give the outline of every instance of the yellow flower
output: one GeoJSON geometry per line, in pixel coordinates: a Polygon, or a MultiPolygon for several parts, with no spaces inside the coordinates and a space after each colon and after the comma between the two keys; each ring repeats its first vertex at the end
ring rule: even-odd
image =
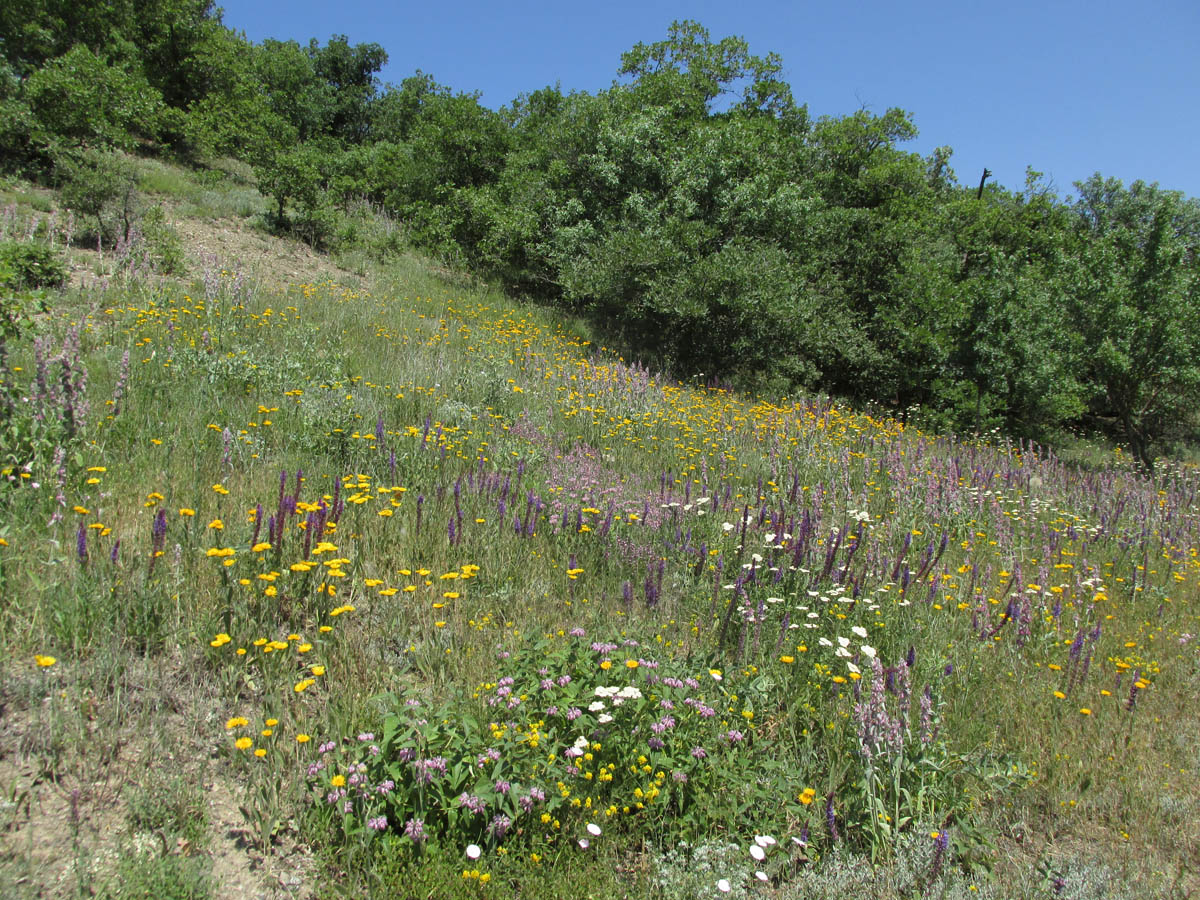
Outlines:
{"type": "Polygon", "coordinates": [[[306,734],[297,734],[296,737],[297,742],[302,744],[310,741],[310,736],[306,734]]]}
{"type": "Polygon", "coordinates": [[[263,552],[271,549],[272,546],[270,542],[263,541],[256,544],[251,548],[252,552],[263,552]]]}
{"type": "Polygon", "coordinates": [[[227,634],[223,633],[218,633],[210,643],[211,647],[218,648],[231,641],[231,637],[227,634]]]}
{"type": "Polygon", "coordinates": [[[57,661],[56,657],[38,654],[34,656],[37,666],[45,668],[55,665],[57,661]]]}
{"type": "Polygon", "coordinates": [[[629,669],[634,669],[638,668],[639,664],[636,659],[626,659],[625,666],[629,669]]]}
{"type": "Polygon", "coordinates": [[[74,512],[80,515],[88,515],[90,512],[90,510],[82,506],[77,505],[72,508],[74,512]]]}
{"type": "Polygon", "coordinates": [[[241,737],[235,743],[235,747],[239,750],[245,750],[251,747],[253,743],[252,739],[248,737],[241,737]]]}
{"type": "Polygon", "coordinates": [[[315,680],[311,678],[306,678],[295,684],[293,689],[295,693],[301,693],[314,684],[315,684],[315,680]]]}
{"type": "Polygon", "coordinates": [[[323,665],[315,665],[311,667],[311,671],[314,676],[323,676],[326,670],[323,665]]]}
{"type": "Polygon", "coordinates": [[[179,515],[185,517],[192,517],[196,514],[194,509],[188,508],[179,508],[179,515]]]}
{"type": "Polygon", "coordinates": [[[227,721],[225,728],[228,730],[232,730],[236,728],[244,726],[248,724],[248,720],[243,717],[233,717],[227,721]]]}
{"type": "Polygon", "coordinates": [[[274,728],[278,724],[278,720],[273,718],[268,718],[264,723],[269,727],[274,728]]]}
{"type": "Polygon", "coordinates": [[[1053,693],[1056,698],[1061,699],[1065,699],[1066,695],[1061,690],[1057,690],[1053,692],[1053,693]]]}
{"type": "Polygon", "coordinates": [[[257,758],[264,758],[267,752],[265,748],[259,748],[255,749],[254,754],[257,758]]]}
{"type": "Polygon", "coordinates": [[[789,655],[784,655],[780,657],[780,661],[786,664],[790,664],[794,663],[794,657],[789,655]]]}
{"type": "Polygon", "coordinates": [[[214,530],[220,530],[224,528],[223,522],[219,518],[211,521],[207,527],[214,530]]]}
{"type": "Polygon", "coordinates": [[[211,487],[213,491],[219,494],[225,495],[229,493],[227,488],[220,484],[215,484],[211,487]]]}
{"type": "Polygon", "coordinates": [[[1090,708],[1085,707],[1078,710],[1082,715],[1089,716],[1092,714],[1090,708]]]}
{"type": "Polygon", "coordinates": [[[607,670],[611,669],[612,665],[611,661],[605,658],[600,664],[600,668],[603,670],[607,670]]]}
{"type": "Polygon", "coordinates": [[[343,787],[346,782],[345,776],[340,774],[332,777],[330,782],[332,787],[343,787]]]}

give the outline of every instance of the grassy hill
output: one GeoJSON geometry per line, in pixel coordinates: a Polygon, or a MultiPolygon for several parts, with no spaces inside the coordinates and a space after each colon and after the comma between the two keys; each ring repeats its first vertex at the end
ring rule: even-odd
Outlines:
{"type": "Polygon", "coordinates": [[[1190,896],[1199,888],[1197,599],[1200,574],[1200,476],[1192,466],[1164,464],[1151,481],[1117,450],[1085,469],[1027,445],[944,438],[812,398],[750,397],[675,380],[612,354],[584,331],[407,253],[324,257],[262,230],[263,200],[236,167],[199,174],[143,161],[140,188],[162,210],[153,241],[103,255],[70,239],[53,195],[14,181],[4,187],[3,237],[65,246],[71,278],[7,343],[4,480],[0,481],[0,589],[5,657],[0,684],[0,887],[6,896],[1038,897],[1190,896]],[[176,247],[172,275],[150,257],[176,247]]]}

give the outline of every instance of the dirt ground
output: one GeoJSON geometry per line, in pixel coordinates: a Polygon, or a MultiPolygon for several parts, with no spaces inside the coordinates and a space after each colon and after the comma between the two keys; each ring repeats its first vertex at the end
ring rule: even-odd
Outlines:
{"type": "Polygon", "coordinates": [[[266,855],[259,850],[240,808],[244,790],[217,746],[222,734],[216,700],[186,678],[176,659],[166,664],[140,662],[124,673],[109,696],[101,698],[64,668],[49,678],[41,673],[11,668],[0,685],[0,896],[17,898],[107,895],[121,887],[115,868],[122,854],[134,852],[195,857],[213,882],[215,896],[237,900],[305,899],[313,894],[311,857],[286,828],[266,855]],[[202,801],[207,833],[194,844],[164,831],[138,832],[131,823],[130,805],[147,784],[179,775],[202,801]]]}

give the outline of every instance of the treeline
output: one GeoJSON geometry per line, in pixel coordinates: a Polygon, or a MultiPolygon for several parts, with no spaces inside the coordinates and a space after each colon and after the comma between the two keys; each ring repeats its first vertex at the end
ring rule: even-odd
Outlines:
{"type": "Polygon", "coordinates": [[[378,44],[250,42],[224,27],[209,0],[116,0],[88,3],[10,0],[0,13],[0,153],[8,167],[46,178],[106,149],[168,154],[193,162],[226,154],[252,163],[262,192],[273,199],[272,227],[293,230],[315,245],[337,243],[353,233],[345,210],[366,203],[402,223],[407,240],[475,269],[514,292],[591,318],[610,342],[679,377],[727,380],[762,391],[817,390],[956,430],[1006,432],[1052,441],[1069,427],[1099,430],[1125,442],[1147,466],[1156,453],[1196,441],[1200,427],[1200,202],[1152,184],[1091,177],[1063,199],[1032,170],[1022,191],[958,183],[946,147],[925,158],[900,148],[917,133],[910,114],[898,109],[813,119],[782,79],[778,55],[755,56],[741,38],[714,39],[696,22],[675,23],[665,39],[625,52],[612,88],[592,94],[544,87],[495,112],[419,72],[394,86],[378,81],[388,55],[378,44]]]}

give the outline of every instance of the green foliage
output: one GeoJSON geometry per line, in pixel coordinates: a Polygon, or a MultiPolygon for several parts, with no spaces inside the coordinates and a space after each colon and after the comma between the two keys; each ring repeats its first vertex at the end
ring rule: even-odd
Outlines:
{"type": "Polygon", "coordinates": [[[387,62],[388,55],[380,45],[374,43],[350,45],[345,35],[334,35],[322,49],[314,37],[307,48],[314,72],[323,82],[330,97],[329,128],[332,134],[349,143],[358,143],[366,138],[370,125],[371,116],[370,107],[376,95],[377,85],[376,75],[387,62]]]}
{"type": "Polygon", "coordinates": [[[208,837],[208,816],[204,794],[179,774],[151,773],[129,797],[127,815],[130,827],[136,832],[149,833],[160,832],[173,841],[177,837],[187,842],[193,851],[202,849],[208,837]]]}
{"type": "Polygon", "coordinates": [[[585,823],[601,823],[601,829],[637,828],[670,841],[700,837],[718,820],[733,834],[784,827],[786,815],[801,805],[778,803],[787,779],[757,752],[748,736],[717,715],[733,702],[746,705],[707,673],[699,681],[687,660],[667,658],[614,643],[591,643],[580,630],[571,635],[551,636],[503,653],[493,680],[435,710],[413,697],[395,699],[380,734],[361,736],[357,747],[322,753],[314,777],[329,817],[349,836],[366,836],[389,827],[402,836],[413,819],[422,822],[426,838],[458,847],[470,841],[491,847],[521,838],[534,846],[553,843],[563,835],[587,836],[585,823]],[[722,795],[720,786],[732,772],[753,764],[759,771],[736,799],[722,795]],[[346,784],[372,786],[369,791],[343,789],[346,784]]]}
{"type": "Polygon", "coordinates": [[[61,157],[56,165],[61,201],[64,206],[93,219],[96,224],[96,232],[102,240],[114,245],[118,240],[128,241],[137,222],[141,216],[141,196],[138,189],[139,179],[136,167],[131,159],[119,153],[99,150],[86,150],[61,157]]]}
{"type": "Polygon", "coordinates": [[[183,242],[177,230],[168,222],[162,206],[154,206],[146,213],[140,224],[145,245],[152,261],[155,271],[164,275],[182,275],[186,267],[186,260],[183,242]]]}
{"type": "Polygon", "coordinates": [[[739,108],[744,111],[761,111],[777,116],[789,116],[796,112],[789,86],[781,80],[782,58],[773,53],[764,58],[751,55],[746,40],[730,36],[714,44],[708,31],[695,21],[676,21],[670,26],[666,40],[649,45],[640,43],[622,55],[619,74],[633,77],[635,91],[653,105],[673,108],[677,113],[689,116],[702,116],[713,111],[713,102],[724,95],[737,96],[737,86],[742,83],[739,108]]]}
{"type": "Polygon", "coordinates": [[[328,150],[313,144],[306,144],[276,153],[268,162],[256,167],[255,172],[261,191],[275,200],[274,224],[277,228],[292,229],[313,247],[323,246],[332,234],[337,218],[337,212],[327,191],[331,178],[334,160],[328,150]],[[289,204],[295,208],[296,214],[290,219],[288,215],[289,204]]]}
{"type": "Polygon", "coordinates": [[[37,242],[27,243],[12,241],[0,242],[0,272],[8,272],[6,276],[0,277],[0,289],[18,291],[50,287],[59,288],[65,283],[67,276],[67,263],[62,253],[49,245],[37,242]]]}
{"type": "Polygon", "coordinates": [[[1084,344],[1089,348],[1087,371],[1093,412],[1114,418],[1137,458],[1148,467],[1153,467],[1153,449],[1172,437],[1194,437],[1200,424],[1195,413],[1200,396],[1200,201],[1138,181],[1126,188],[1116,179],[1102,179],[1098,174],[1077,186],[1080,194],[1073,207],[1078,251],[1073,266],[1072,310],[1084,344]]]}
{"type": "Polygon", "coordinates": [[[106,900],[151,900],[208,900],[213,894],[213,885],[208,873],[208,867],[204,858],[164,854],[157,845],[157,838],[153,838],[154,843],[142,849],[133,849],[121,854],[113,882],[104,886],[98,895],[106,900]]]}
{"type": "Polygon", "coordinates": [[[60,149],[79,145],[108,146],[131,150],[140,138],[152,139],[157,135],[163,111],[162,97],[139,73],[127,71],[108,62],[85,46],[77,45],[62,56],[54,59],[30,75],[23,91],[33,118],[32,142],[51,156],[60,149]]]}

